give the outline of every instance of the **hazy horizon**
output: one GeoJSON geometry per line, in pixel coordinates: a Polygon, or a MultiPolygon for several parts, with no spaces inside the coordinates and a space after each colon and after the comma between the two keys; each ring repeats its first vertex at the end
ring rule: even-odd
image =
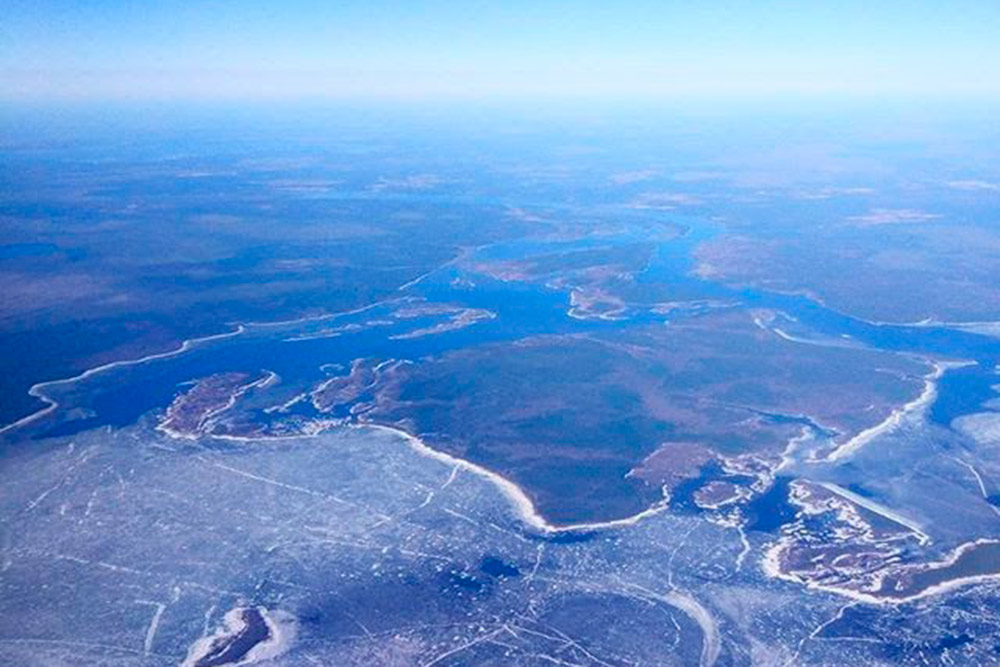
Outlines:
{"type": "Polygon", "coordinates": [[[494,99],[546,97],[653,100],[752,98],[787,96],[877,97],[890,96],[1000,98],[1000,45],[1000,5],[989,2],[883,2],[875,6],[855,0],[839,3],[764,2],[746,6],[733,2],[692,5],[675,2],[590,3],[568,6],[553,1],[504,3],[386,2],[375,5],[352,1],[329,5],[298,1],[275,6],[255,0],[236,4],[166,2],[142,7],[119,1],[79,4],[55,1],[13,2],[0,29],[0,100],[93,100],[494,99]]]}

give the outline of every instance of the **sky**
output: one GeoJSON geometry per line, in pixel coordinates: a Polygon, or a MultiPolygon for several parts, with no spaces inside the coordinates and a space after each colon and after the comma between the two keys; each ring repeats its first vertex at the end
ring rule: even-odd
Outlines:
{"type": "Polygon", "coordinates": [[[463,98],[569,96],[679,98],[703,96],[829,95],[1000,96],[1000,1],[996,0],[659,0],[509,0],[496,2],[431,0],[270,0],[160,0],[153,2],[117,0],[5,0],[0,26],[0,98],[9,100],[58,99],[124,99],[463,98]]]}

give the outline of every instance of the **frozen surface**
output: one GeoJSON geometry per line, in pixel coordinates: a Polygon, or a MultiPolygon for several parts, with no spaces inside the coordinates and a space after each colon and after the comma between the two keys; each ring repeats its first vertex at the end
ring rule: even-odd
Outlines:
{"type": "Polygon", "coordinates": [[[258,658],[284,664],[572,664],[595,665],[680,664],[843,664],[846,655],[860,664],[885,664],[924,653],[938,661],[948,654],[990,656],[999,629],[993,585],[968,588],[931,604],[872,606],[765,577],[758,564],[766,535],[727,527],[721,519],[657,514],[626,528],[548,535],[524,526],[507,497],[488,479],[417,453],[404,438],[383,430],[344,428],[312,437],[244,442],[172,439],[142,424],[118,431],[98,430],[24,450],[4,461],[2,574],[0,578],[0,657],[5,664],[155,665],[181,663],[198,641],[224,632],[227,612],[252,607],[279,620],[282,629],[258,658]]]}

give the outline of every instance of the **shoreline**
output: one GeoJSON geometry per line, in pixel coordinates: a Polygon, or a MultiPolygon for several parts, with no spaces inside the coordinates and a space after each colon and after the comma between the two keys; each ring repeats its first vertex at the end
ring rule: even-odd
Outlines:
{"type": "MultiPolygon", "coordinates": [[[[954,578],[928,587],[912,595],[897,598],[886,596],[880,596],[874,593],[805,581],[782,572],[777,558],[783,544],[780,539],[764,552],[761,561],[761,567],[765,576],[797,585],[808,590],[830,593],[849,598],[860,603],[878,606],[899,605],[905,604],[968,586],[1000,580],[1000,572],[954,578]]],[[[1000,544],[1000,540],[989,538],[981,538],[959,545],[943,560],[929,562],[915,568],[916,573],[946,568],[954,564],[966,552],[984,544],[1000,544]]]]}
{"type": "Polygon", "coordinates": [[[490,482],[499,490],[514,507],[516,515],[525,523],[535,529],[546,534],[553,534],[611,529],[632,525],[663,512],[669,507],[669,499],[665,498],[642,511],[627,517],[605,521],[585,522],[574,524],[556,525],[551,523],[537,511],[533,502],[520,486],[498,473],[478,464],[433,448],[418,437],[398,428],[386,425],[373,423],[345,424],[351,429],[368,429],[390,433],[403,439],[411,449],[421,455],[449,465],[453,469],[464,470],[490,482]]]}
{"type": "Polygon", "coordinates": [[[545,534],[554,534],[612,529],[632,525],[663,512],[669,508],[669,498],[665,497],[638,513],[618,519],[560,525],[553,524],[537,511],[533,502],[520,486],[498,473],[478,464],[430,447],[418,437],[393,426],[368,422],[346,423],[338,418],[319,422],[314,432],[270,436],[208,435],[193,436],[157,426],[153,429],[174,440],[193,440],[204,438],[243,443],[266,442],[283,442],[318,438],[337,428],[375,431],[388,433],[402,440],[411,450],[424,457],[433,459],[448,466],[454,475],[457,470],[469,472],[493,484],[513,507],[518,518],[533,529],[545,534]]]}
{"type": "Polygon", "coordinates": [[[860,432],[846,442],[833,449],[823,460],[827,462],[835,462],[850,458],[860,450],[881,435],[892,431],[902,425],[904,419],[911,415],[920,413],[935,401],[937,394],[938,381],[950,370],[976,364],[971,361],[932,361],[933,370],[924,377],[924,388],[920,395],[916,398],[900,407],[895,409],[881,422],[860,432]]]}
{"type": "Polygon", "coordinates": [[[49,387],[66,384],[72,384],[89,378],[100,373],[117,368],[144,364],[148,362],[180,355],[202,343],[239,336],[254,328],[275,328],[304,322],[321,321],[360,313],[378,306],[405,300],[411,297],[394,297],[346,311],[316,315],[309,315],[294,319],[265,322],[248,321],[235,323],[234,330],[183,340],[178,347],[164,352],[154,353],[138,358],[122,359],[99,365],[85,370],[73,376],[35,383],[26,391],[28,395],[43,401],[46,405],[32,413],[0,427],[0,435],[16,430],[33,422],[51,413],[59,407],[60,403],[43,392],[49,387]]]}
{"type": "Polygon", "coordinates": [[[151,354],[139,358],[114,361],[88,369],[76,375],[71,377],[45,381],[34,384],[28,390],[27,394],[45,402],[46,406],[30,414],[15,421],[0,427],[0,435],[27,425],[51,413],[59,407],[59,402],[43,392],[50,387],[75,383],[109,370],[116,368],[139,365],[152,361],[181,355],[201,343],[233,337],[243,334],[247,330],[247,326],[239,323],[236,328],[232,331],[184,340],[177,348],[164,352],[151,354]]]}

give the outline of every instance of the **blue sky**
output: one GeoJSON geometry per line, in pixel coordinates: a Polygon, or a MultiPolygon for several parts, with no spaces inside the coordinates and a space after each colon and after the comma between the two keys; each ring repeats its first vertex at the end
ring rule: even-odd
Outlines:
{"type": "Polygon", "coordinates": [[[130,98],[465,97],[567,95],[673,97],[783,94],[1000,96],[1000,3],[996,0],[927,0],[669,1],[510,0],[503,2],[412,0],[406,2],[337,0],[323,2],[236,0],[220,2],[162,0],[158,2],[7,0],[0,25],[0,96],[7,98],[130,98]]]}

